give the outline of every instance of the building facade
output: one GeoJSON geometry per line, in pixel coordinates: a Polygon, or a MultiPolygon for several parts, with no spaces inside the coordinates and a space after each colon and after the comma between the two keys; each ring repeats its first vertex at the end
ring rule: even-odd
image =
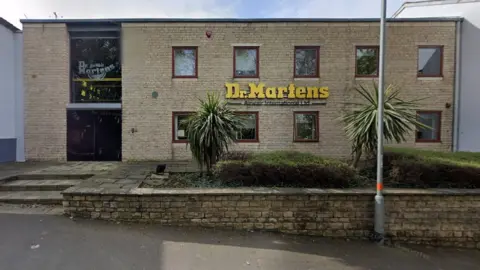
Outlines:
{"type": "MultiPolygon", "coordinates": [[[[351,149],[339,117],[361,98],[352,88],[361,84],[371,87],[378,75],[379,21],[369,19],[263,19],[253,20],[231,19],[125,19],[121,20],[23,20],[24,34],[25,124],[26,159],[85,160],[182,160],[191,158],[186,142],[182,119],[199,107],[198,99],[213,91],[229,102],[231,108],[246,118],[247,124],[234,148],[248,151],[293,150],[310,152],[331,157],[347,157],[351,149]]],[[[396,85],[405,99],[423,98],[418,113],[419,120],[431,126],[432,130],[420,130],[409,135],[406,146],[451,151],[455,94],[457,29],[461,18],[431,18],[427,19],[397,19],[389,21],[387,29],[386,83],[396,85]]]]}
{"type": "Polygon", "coordinates": [[[393,16],[399,18],[433,17],[448,16],[459,16],[464,18],[461,25],[459,42],[458,47],[460,48],[458,58],[459,71],[456,73],[459,77],[458,83],[459,93],[457,101],[457,115],[454,128],[454,133],[458,135],[454,139],[454,151],[461,151],[480,152],[480,126],[476,117],[480,114],[480,107],[477,102],[480,98],[480,91],[477,90],[480,83],[480,78],[477,71],[480,63],[480,55],[478,52],[478,44],[480,44],[480,0],[447,0],[445,1],[432,1],[406,2],[393,16]]]}
{"type": "Polygon", "coordinates": [[[24,114],[23,93],[22,48],[22,35],[21,31],[7,21],[0,17],[0,80],[2,84],[0,87],[0,162],[25,161],[24,150],[24,137],[23,112],[24,114]]]}

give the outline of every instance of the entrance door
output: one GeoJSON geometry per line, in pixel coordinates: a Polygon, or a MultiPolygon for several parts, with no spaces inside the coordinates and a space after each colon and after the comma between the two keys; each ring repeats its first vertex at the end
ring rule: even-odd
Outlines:
{"type": "Polygon", "coordinates": [[[67,113],[67,161],[121,161],[121,110],[69,110],[67,113]]]}

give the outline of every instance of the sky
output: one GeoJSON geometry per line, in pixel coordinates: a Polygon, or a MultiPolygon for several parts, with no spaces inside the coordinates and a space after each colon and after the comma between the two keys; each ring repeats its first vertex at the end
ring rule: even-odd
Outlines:
{"type": "MultiPolygon", "coordinates": [[[[67,18],[378,18],[380,14],[380,8],[381,0],[0,0],[0,16],[21,29],[21,24],[19,20],[24,18],[35,19],[43,19],[54,18],[53,11],[60,17],[67,18]]],[[[404,0],[387,0],[387,16],[391,16],[402,4],[404,0]]]]}

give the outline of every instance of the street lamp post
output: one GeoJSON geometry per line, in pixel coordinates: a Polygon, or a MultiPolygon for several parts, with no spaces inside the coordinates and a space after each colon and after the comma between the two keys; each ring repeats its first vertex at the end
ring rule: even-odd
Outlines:
{"type": "Polygon", "coordinates": [[[384,79],[385,60],[386,34],[386,0],[381,0],[380,38],[379,59],[379,67],[378,108],[377,147],[377,180],[375,200],[375,220],[374,224],[375,238],[379,243],[383,244],[384,238],[384,220],[385,212],[383,192],[383,137],[384,130],[383,127],[384,107],[383,105],[385,84],[384,79]]]}

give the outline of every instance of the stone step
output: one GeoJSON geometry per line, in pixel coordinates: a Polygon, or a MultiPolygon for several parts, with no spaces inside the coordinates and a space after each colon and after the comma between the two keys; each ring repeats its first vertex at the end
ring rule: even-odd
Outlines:
{"type": "Polygon", "coordinates": [[[19,204],[32,204],[53,205],[61,205],[63,198],[61,191],[0,191],[0,203],[19,204]]]}
{"type": "Polygon", "coordinates": [[[0,185],[0,191],[62,191],[68,188],[78,184],[83,180],[68,179],[63,180],[16,180],[10,181],[0,185]]]}

